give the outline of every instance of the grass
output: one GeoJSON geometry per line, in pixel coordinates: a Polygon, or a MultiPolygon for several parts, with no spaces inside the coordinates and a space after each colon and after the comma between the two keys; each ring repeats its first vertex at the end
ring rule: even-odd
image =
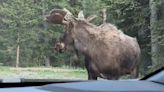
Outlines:
{"type": "MultiPolygon", "coordinates": [[[[77,79],[87,80],[87,76],[88,76],[86,71],[85,69],[77,68],[72,68],[64,66],[65,67],[52,67],[48,68],[44,67],[34,67],[20,68],[10,67],[0,66],[0,79],[5,78],[18,78],[35,79],[75,79],[79,80],[77,79]]],[[[126,75],[124,76],[123,76],[119,79],[127,79],[129,78],[128,76],[130,75],[126,75]]]]}
{"type": "Polygon", "coordinates": [[[0,66],[0,78],[20,78],[35,79],[87,79],[87,74],[86,70],[82,69],[79,68],[79,69],[65,67],[59,68],[61,67],[52,67],[48,68],[42,67],[36,67],[20,68],[8,67],[0,66]]]}

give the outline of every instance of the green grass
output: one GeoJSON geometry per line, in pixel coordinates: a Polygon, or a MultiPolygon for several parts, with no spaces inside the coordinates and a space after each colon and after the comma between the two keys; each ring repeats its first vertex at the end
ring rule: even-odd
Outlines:
{"type": "Polygon", "coordinates": [[[8,67],[0,66],[0,78],[20,78],[35,79],[85,79],[83,80],[87,79],[87,74],[86,70],[82,69],[78,68],[80,69],[73,68],[63,67],[62,68],[58,67],[52,67],[48,68],[42,67],[36,67],[20,68],[8,67]]]}
{"type": "MultiPolygon", "coordinates": [[[[77,68],[71,68],[66,66],[60,67],[52,67],[48,68],[44,67],[32,67],[22,68],[8,67],[0,66],[0,79],[5,78],[18,78],[35,79],[75,79],[79,80],[77,79],[87,80],[87,76],[88,76],[86,71],[85,69],[77,68]]],[[[119,79],[129,79],[128,75],[124,75],[126,76],[123,76],[119,79]]],[[[100,77],[99,79],[101,79],[100,77]]]]}

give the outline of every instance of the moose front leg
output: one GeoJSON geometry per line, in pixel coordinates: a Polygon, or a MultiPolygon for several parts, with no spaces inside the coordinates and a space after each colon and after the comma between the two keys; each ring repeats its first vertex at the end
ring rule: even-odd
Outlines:
{"type": "Polygon", "coordinates": [[[97,76],[95,72],[92,68],[91,65],[90,60],[86,55],[85,57],[85,66],[87,70],[88,76],[88,80],[97,80],[97,76]]]}
{"type": "Polygon", "coordinates": [[[88,80],[97,80],[97,78],[96,74],[90,71],[88,71],[88,80]]]}

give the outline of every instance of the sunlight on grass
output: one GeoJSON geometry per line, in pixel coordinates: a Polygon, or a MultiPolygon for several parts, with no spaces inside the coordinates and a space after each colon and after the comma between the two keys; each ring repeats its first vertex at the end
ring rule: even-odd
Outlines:
{"type": "Polygon", "coordinates": [[[0,70],[0,78],[20,78],[35,79],[87,79],[87,75],[86,70],[78,68],[79,69],[73,68],[68,68],[52,67],[48,68],[42,67],[34,67],[22,68],[6,67],[2,67],[1,65],[0,70]]]}

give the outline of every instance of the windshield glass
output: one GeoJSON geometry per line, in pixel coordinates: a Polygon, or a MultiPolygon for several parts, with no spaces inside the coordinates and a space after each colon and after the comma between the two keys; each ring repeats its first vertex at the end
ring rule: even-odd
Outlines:
{"type": "Polygon", "coordinates": [[[7,78],[15,78],[38,79],[68,79],[75,80],[79,79],[83,80],[110,79],[108,80],[129,79],[138,79],[157,69],[164,66],[163,60],[164,60],[164,0],[0,0],[0,79],[7,78]]]}
{"type": "Polygon", "coordinates": [[[164,70],[160,72],[153,76],[151,76],[151,77],[146,80],[148,80],[159,83],[164,84],[164,70]]]}

